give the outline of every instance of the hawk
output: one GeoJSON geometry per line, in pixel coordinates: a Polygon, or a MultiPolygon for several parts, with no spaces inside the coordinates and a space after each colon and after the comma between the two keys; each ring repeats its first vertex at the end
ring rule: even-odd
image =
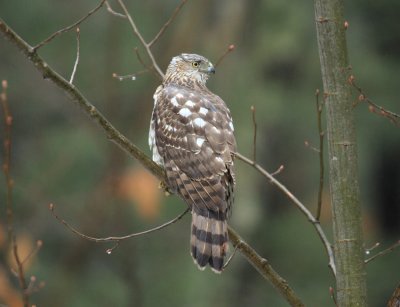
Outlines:
{"type": "Polygon", "coordinates": [[[236,150],[236,143],[234,135],[234,129],[230,112],[223,100],[209,90],[206,86],[206,82],[210,75],[215,73],[214,66],[205,57],[195,54],[182,54],[173,58],[168,67],[163,81],[154,94],[154,107],[150,124],[149,145],[153,155],[153,160],[166,170],[168,188],[179,195],[191,209],[192,216],[191,237],[191,254],[199,269],[203,270],[208,263],[212,270],[218,273],[222,271],[228,246],[227,219],[229,217],[234,198],[235,177],[234,172],[234,154],[236,150]]]}

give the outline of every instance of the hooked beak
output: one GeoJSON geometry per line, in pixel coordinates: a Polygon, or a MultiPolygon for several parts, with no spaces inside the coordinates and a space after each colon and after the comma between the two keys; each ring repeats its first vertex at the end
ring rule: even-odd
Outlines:
{"type": "Polygon", "coordinates": [[[210,64],[207,70],[208,73],[211,74],[215,74],[215,70],[214,66],[210,64]]]}

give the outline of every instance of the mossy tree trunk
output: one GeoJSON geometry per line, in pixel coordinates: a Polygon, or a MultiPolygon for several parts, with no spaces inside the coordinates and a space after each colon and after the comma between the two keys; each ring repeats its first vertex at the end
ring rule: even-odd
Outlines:
{"type": "Polygon", "coordinates": [[[317,35],[324,91],[324,96],[326,112],[329,161],[329,175],[331,199],[333,218],[334,250],[337,273],[336,280],[337,301],[339,306],[366,306],[366,275],[364,261],[364,252],[362,230],[362,224],[359,194],[357,150],[355,123],[352,105],[353,101],[349,79],[351,74],[348,59],[345,33],[347,28],[347,24],[344,19],[344,13],[343,0],[314,0],[317,35]]]}

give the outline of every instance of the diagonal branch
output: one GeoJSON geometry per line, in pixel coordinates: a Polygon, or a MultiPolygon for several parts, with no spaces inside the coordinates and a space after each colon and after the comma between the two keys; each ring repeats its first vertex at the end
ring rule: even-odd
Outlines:
{"type": "Polygon", "coordinates": [[[76,87],[72,85],[49,66],[34,50],[34,49],[21,38],[0,19],[0,30],[6,38],[16,45],[19,50],[34,64],[36,69],[40,71],[43,75],[43,77],[49,80],[64,91],[91,119],[94,122],[103,129],[108,139],[114,142],[123,150],[137,159],[160,180],[164,180],[165,176],[164,170],[163,170],[140,150],[137,146],[133,144],[122,134],[99,112],[95,106],[90,103],[76,87]]]}
{"type": "MultiPolygon", "coordinates": [[[[131,155],[160,180],[165,181],[165,171],[155,163],[136,146],[132,143],[109,122],[82,94],[75,86],[71,84],[50,67],[34,50],[34,49],[20,37],[0,18],[0,31],[6,39],[16,46],[43,76],[49,80],[66,93],[80,108],[85,113],[89,116],[90,120],[94,122],[101,128],[108,138],[119,146],[124,151],[131,155]]],[[[305,306],[283,278],[281,278],[276,272],[272,270],[271,266],[246,243],[229,227],[228,229],[231,242],[236,246],[241,242],[238,248],[245,257],[249,263],[262,273],[265,278],[276,287],[279,287],[281,295],[293,306],[305,306]]]]}
{"type": "Polygon", "coordinates": [[[391,252],[398,247],[400,247],[400,240],[399,240],[387,248],[379,252],[373,256],[372,256],[364,261],[366,264],[381,256],[385,255],[391,252]]]}
{"type": "Polygon", "coordinates": [[[336,268],[334,259],[334,255],[331,244],[327,238],[325,233],[322,228],[319,221],[315,218],[305,205],[300,202],[287,188],[263,168],[259,165],[253,161],[247,158],[239,153],[235,153],[235,156],[242,161],[248,164],[254,168],[266,178],[274,185],[285,194],[300,211],[305,215],[309,222],[313,225],[323,244],[327,253],[329,260],[329,266],[334,276],[336,276],[336,268]]]}
{"type": "Polygon", "coordinates": [[[150,46],[145,40],[141,34],[131,16],[122,0],[117,0],[120,5],[125,15],[126,15],[135,35],[136,35],[139,40],[145,49],[147,54],[149,57],[152,63],[152,65],[157,72],[158,74],[161,78],[162,79],[164,75],[157,63],[155,59],[153,54],[150,49],[150,46]]]}
{"type": "Polygon", "coordinates": [[[352,74],[347,81],[359,92],[358,102],[365,102],[369,104],[370,105],[369,110],[372,112],[387,118],[394,124],[399,127],[400,127],[400,115],[394,112],[388,110],[376,104],[370,99],[368,97],[362,89],[362,88],[357,85],[355,81],[355,78],[352,74]],[[378,113],[376,110],[377,108],[379,111],[378,113]]]}
{"type": "Polygon", "coordinates": [[[83,17],[76,22],[66,27],[55,32],[47,38],[33,47],[33,51],[36,51],[43,46],[48,43],[56,37],[65,32],[67,32],[74,28],[78,27],[80,24],[101,8],[106,0],[101,0],[101,1],[95,8],[90,11],[83,17]]]}
{"type": "Polygon", "coordinates": [[[180,4],[176,7],[173,13],[167,21],[156,35],[148,44],[148,45],[150,49],[163,34],[170,24],[176,17],[182,8],[186,3],[189,0],[182,0],[180,4]]]}

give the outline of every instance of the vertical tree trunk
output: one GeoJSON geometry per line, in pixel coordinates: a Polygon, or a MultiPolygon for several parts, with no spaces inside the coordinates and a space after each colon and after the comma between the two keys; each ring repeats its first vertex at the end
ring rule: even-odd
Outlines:
{"type": "Polygon", "coordinates": [[[324,96],[326,104],[327,131],[329,160],[329,176],[332,208],[333,214],[334,248],[337,273],[337,300],[339,306],[366,306],[366,275],[364,261],[364,253],[362,233],[362,225],[359,195],[356,136],[350,84],[348,80],[351,73],[348,61],[345,33],[347,27],[343,15],[343,0],[314,0],[318,44],[324,90],[324,96]]]}

